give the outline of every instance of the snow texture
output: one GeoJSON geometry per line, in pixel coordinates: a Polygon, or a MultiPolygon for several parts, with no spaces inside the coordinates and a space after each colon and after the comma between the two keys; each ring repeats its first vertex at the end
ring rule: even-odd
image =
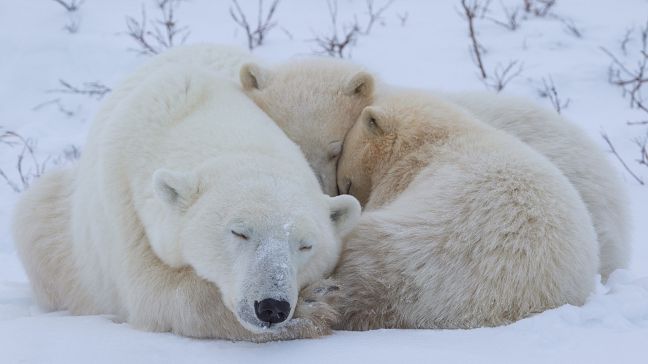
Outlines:
{"type": "MultiPolygon", "coordinates": [[[[170,334],[142,332],[104,316],[71,316],[64,312],[43,313],[35,305],[27,280],[15,253],[9,229],[12,209],[20,195],[0,179],[0,363],[78,363],[275,362],[405,362],[648,363],[648,186],[640,186],[610,154],[610,159],[623,175],[631,198],[633,216],[633,257],[630,269],[615,272],[606,285],[600,284],[583,307],[563,306],[504,327],[467,330],[380,330],[368,332],[337,332],[323,339],[257,344],[183,338],[170,334]]],[[[82,149],[87,130],[100,102],[97,97],[52,91],[64,88],[59,78],[75,86],[96,81],[111,88],[149,58],[137,52],[137,45],[126,34],[126,15],[139,20],[144,5],[149,25],[160,16],[152,0],[86,0],[72,16],[55,1],[0,0],[0,135],[9,130],[33,141],[36,160],[50,169],[67,162],[75,147],[82,149]],[[72,20],[79,23],[75,34],[62,28],[72,20]]],[[[548,16],[538,17],[521,12],[520,28],[512,32],[486,18],[503,19],[502,7],[522,7],[523,0],[491,1],[489,16],[477,20],[477,36],[486,51],[483,56],[487,71],[515,59],[524,65],[522,72],[503,92],[529,97],[550,107],[549,101],[538,94],[543,78],[553,80],[561,98],[570,102],[562,113],[586,130],[601,148],[608,149],[599,133],[607,133],[621,156],[642,177],[648,180],[648,169],[634,162],[640,156],[632,139],[645,135],[645,126],[627,126],[626,121],[646,120],[645,114],[631,107],[619,88],[608,83],[609,58],[599,47],[607,48],[634,67],[640,41],[637,33],[627,42],[628,54],[624,55],[619,44],[629,28],[637,30],[648,21],[648,0],[558,0],[548,16]],[[577,27],[580,37],[568,30],[564,19],[577,27]]],[[[392,84],[453,91],[485,88],[470,56],[466,22],[460,16],[460,0],[419,1],[396,0],[385,10],[368,35],[360,35],[347,54],[392,84]]],[[[332,31],[326,1],[281,0],[275,14],[277,24],[253,53],[274,63],[319,50],[314,38],[332,31]]],[[[245,34],[230,17],[228,1],[193,0],[179,3],[174,20],[191,30],[186,43],[211,42],[247,45],[245,34]]],[[[367,22],[366,3],[361,0],[338,0],[338,27],[340,31],[356,17],[363,26],[367,22]]],[[[22,146],[0,144],[0,167],[12,181],[20,181],[15,166],[22,146]]],[[[256,1],[240,1],[251,22],[256,23],[256,1]]],[[[33,160],[26,158],[25,168],[34,171],[33,160]]],[[[376,8],[387,2],[375,0],[376,8]]]]}

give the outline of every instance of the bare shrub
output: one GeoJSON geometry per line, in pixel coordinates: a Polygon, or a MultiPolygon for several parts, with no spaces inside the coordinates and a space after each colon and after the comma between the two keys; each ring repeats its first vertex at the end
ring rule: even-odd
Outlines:
{"type": "Polygon", "coordinates": [[[547,78],[542,78],[542,86],[538,90],[540,97],[547,98],[550,102],[553,108],[560,114],[563,109],[567,108],[570,102],[569,98],[563,101],[560,97],[558,93],[557,89],[551,76],[547,78]]]}
{"type": "MultiPolygon", "coordinates": [[[[648,101],[645,100],[643,93],[648,83],[648,20],[643,27],[636,31],[631,29],[626,32],[620,44],[620,49],[625,58],[632,56],[630,47],[634,44],[632,35],[637,32],[638,38],[638,45],[634,62],[625,62],[608,49],[602,47],[601,50],[610,58],[611,62],[608,71],[608,81],[622,90],[623,97],[628,98],[630,108],[636,109],[643,113],[647,118],[646,120],[634,121],[626,122],[631,126],[644,126],[648,125],[648,101]]],[[[639,156],[635,160],[641,167],[648,167],[648,156],[647,152],[648,134],[648,128],[643,131],[643,136],[635,138],[633,141],[637,148],[639,156]]],[[[615,150],[611,142],[606,135],[602,135],[604,140],[608,143],[612,152],[618,159],[629,174],[640,184],[644,186],[644,180],[627,165],[615,150]]]]}
{"type": "Polygon", "coordinates": [[[144,6],[142,8],[141,18],[138,20],[132,17],[126,17],[127,30],[126,34],[137,44],[138,48],[130,49],[144,55],[154,55],[174,46],[185,42],[190,33],[188,27],[184,26],[179,26],[175,16],[175,11],[183,0],[155,0],[155,5],[159,13],[159,18],[154,21],[151,30],[147,21],[146,10],[144,6]]]}
{"type": "Polygon", "coordinates": [[[398,13],[396,14],[398,19],[399,19],[400,24],[402,27],[405,26],[409,17],[409,12],[404,12],[406,13],[398,13]]]}
{"type": "Polygon", "coordinates": [[[523,0],[523,8],[526,13],[534,15],[539,17],[543,17],[549,14],[552,7],[556,5],[556,0],[523,0]]]}
{"type": "Polygon", "coordinates": [[[513,60],[505,64],[498,63],[493,70],[492,75],[483,80],[484,84],[494,90],[498,92],[502,91],[511,81],[522,73],[523,69],[523,64],[517,60],[513,60]]]}
{"type": "Polygon", "coordinates": [[[487,16],[485,17],[495,24],[499,25],[509,30],[513,31],[517,30],[520,26],[521,15],[519,7],[515,7],[511,8],[507,7],[500,3],[505,17],[501,20],[493,17],[487,16]]]}
{"type": "Polygon", "coordinates": [[[565,18],[561,17],[557,17],[559,21],[563,24],[565,32],[579,39],[583,37],[583,33],[582,31],[575,23],[572,19],[565,18]]]}
{"type": "MultiPolygon", "coordinates": [[[[637,53],[637,57],[634,67],[627,65],[623,62],[608,49],[601,47],[602,51],[609,56],[611,60],[611,64],[608,70],[608,82],[621,88],[624,96],[629,98],[631,108],[636,108],[648,113],[648,106],[644,100],[643,91],[645,85],[648,85],[648,21],[645,26],[639,30],[640,47],[637,53]]],[[[627,51],[627,45],[628,41],[622,41],[622,50],[627,51]]],[[[628,39],[630,35],[626,35],[624,39],[628,39]]]]}
{"type": "Polygon", "coordinates": [[[360,33],[363,35],[369,35],[371,31],[374,24],[379,21],[383,20],[382,14],[392,5],[394,0],[389,0],[385,2],[382,6],[376,8],[374,0],[366,0],[367,11],[368,19],[367,23],[363,30],[360,33]]]}
{"type": "Polygon", "coordinates": [[[280,0],[274,0],[270,6],[265,16],[263,14],[263,0],[258,0],[258,9],[256,26],[254,28],[249,22],[245,14],[241,8],[237,0],[232,0],[234,7],[230,7],[229,11],[232,18],[246,33],[249,51],[257,47],[263,45],[265,39],[268,34],[277,24],[272,20],[280,0]]]}
{"type": "Polygon", "coordinates": [[[14,192],[21,192],[28,188],[32,181],[42,175],[49,160],[49,157],[43,161],[38,159],[35,152],[36,146],[36,142],[30,138],[25,138],[19,134],[0,127],[0,144],[10,148],[19,150],[17,155],[15,167],[18,180],[14,180],[9,177],[6,171],[0,168],[0,176],[14,192]]]}
{"type": "Polygon", "coordinates": [[[53,0],[60,5],[66,10],[68,17],[68,22],[64,25],[63,29],[67,31],[72,34],[78,32],[80,25],[81,18],[79,17],[78,11],[85,1],[86,0],[66,0],[68,1],[60,0],[53,0]]]}
{"type": "Polygon", "coordinates": [[[476,22],[480,14],[486,14],[488,3],[482,3],[478,0],[461,0],[461,4],[463,11],[458,13],[467,21],[468,27],[468,34],[471,41],[470,52],[472,58],[479,71],[480,78],[486,86],[493,89],[498,92],[502,91],[510,81],[521,74],[523,70],[523,65],[518,61],[514,60],[504,64],[498,63],[491,73],[487,72],[483,59],[483,54],[487,51],[477,39],[476,22]]]}
{"type": "MultiPolygon", "coordinates": [[[[621,164],[628,173],[641,185],[645,185],[643,178],[637,175],[628,165],[619,154],[607,134],[603,132],[601,135],[604,140],[607,144],[609,148],[609,150],[621,164]]],[[[643,147],[645,148],[645,141],[643,147]]],[[[645,153],[645,149],[642,151],[645,153]]]]}
{"type": "MultiPolygon", "coordinates": [[[[381,6],[377,6],[373,0],[366,0],[367,16],[366,24],[361,25],[357,18],[354,14],[353,21],[339,26],[338,19],[338,5],[337,0],[327,0],[327,4],[331,25],[329,34],[323,35],[324,34],[317,35],[313,40],[317,45],[319,49],[316,53],[342,58],[350,57],[352,47],[356,44],[360,36],[366,36],[370,34],[375,24],[384,21],[383,13],[392,5],[393,0],[388,0],[381,6]]],[[[398,15],[402,26],[404,25],[407,20],[408,15],[407,12],[404,16],[398,15]]]]}
{"type": "Polygon", "coordinates": [[[37,105],[32,108],[33,111],[38,111],[45,108],[49,106],[56,106],[58,111],[65,116],[69,118],[73,117],[78,111],[74,111],[63,105],[63,104],[60,98],[54,98],[56,99],[49,100],[41,103],[37,105]]]}
{"type": "Polygon", "coordinates": [[[88,96],[94,98],[98,100],[102,99],[105,95],[111,91],[111,88],[97,81],[91,82],[85,82],[80,86],[75,86],[64,80],[60,79],[59,78],[59,82],[62,88],[49,90],[46,92],[51,93],[57,93],[72,94],[88,96]]]}
{"type": "Polygon", "coordinates": [[[345,58],[350,55],[350,50],[354,44],[355,44],[360,33],[360,28],[356,19],[353,23],[344,25],[342,31],[339,30],[338,21],[338,7],[337,0],[327,0],[327,4],[331,25],[331,33],[328,35],[321,35],[316,37],[314,41],[320,49],[320,53],[326,54],[334,57],[345,58]]]}

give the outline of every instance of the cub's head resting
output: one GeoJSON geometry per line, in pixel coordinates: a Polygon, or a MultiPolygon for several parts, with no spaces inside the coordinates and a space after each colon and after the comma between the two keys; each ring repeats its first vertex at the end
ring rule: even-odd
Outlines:
{"type": "Polygon", "coordinates": [[[183,172],[160,169],[154,173],[152,182],[153,198],[158,200],[159,210],[153,226],[146,226],[151,246],[160,259],[171,267],[191,266],[199,276],[211,282],[220,290],[224,304],[247,330],[258,332],[280,326],[292,317],[300,288],[329,274],[337,262],[341,248],[341,237],[353,228],[360,214],[360,206],[356,199],[350,196],[329,197],[317,189],[317,185],[306,186],[298,180],[277,176],[285,171],[274,171],[271,158],[266,161],[229,157],[216,162],[210,161],[193,171],[183,172]]]}
{"type": "Polygon", "coordinates": [[[433,148],[444,143],[453,130],[463,127],[460,121],[466,118],[459,110],[446,102],[416,90],[394,89],[377,96],[372,106],[366,107],[345,137],[343,149],[337,168],[337,181],[339,193],[355,195],[363,206],[367,204],[372,190],[389,178],[395,183],[386,189],[393,191],[401,190],[417,171],[427,163],[428,159],[418,152],[423,148],[433,148]],[[392,180],[398,176],[399,180],[392,180]]]}
{"type": "Polygon", "coordinates": [[[271,68],[265,68],[256,64],[246,64],[241,68],[240,80],[245,93],[280,126],[290,139],[300,146],[306,158],[315,172],[325,193],[333,196],[338,194],[336,183],[336,166],[342,147],[344,136],[366,106],[372,103],[374,88],[374,78],[359,66],[343,61],[327,59],[304,59],[290,62],[271,68]]]}

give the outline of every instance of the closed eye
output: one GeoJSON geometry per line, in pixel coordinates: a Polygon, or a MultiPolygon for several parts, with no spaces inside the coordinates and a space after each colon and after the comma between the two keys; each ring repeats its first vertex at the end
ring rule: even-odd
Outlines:
{"type": "Polygon", "coordinates": [[[248,240],[249,238],[248,236],[242,233],[238,232],[234,230],[231,230],[231,233],[237,237],[244,240],[248,240]]]}
{"type": "Polygon", "coordinates": [[[307,245],[309,246],[302,246],[298,249],[301,251],[310,251],[312,249],[312,245],[307,245]]]}

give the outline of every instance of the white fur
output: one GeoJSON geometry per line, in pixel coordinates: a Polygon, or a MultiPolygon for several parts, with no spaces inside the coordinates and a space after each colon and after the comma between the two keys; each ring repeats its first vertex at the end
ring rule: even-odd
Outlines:
{"type": "Polygon", "coordinates": [[[596,237],[589,214],[578,193],[563,174],[546,158],[512,136],[488,126],[454,105],[428,94],[404,90],[393,90],[378,97],[372,106],[367,108],[347,135],[338,170],[338,182],[341,190],[348,189],[362,201],[366,194],[360,189],[369,189],[370,193],[360,222],[348,239],[340,262],[333,276],[349,295],[339,308],[343,315],[338,328],[357,330],[379,328],[467,328],[505,324],[538,312],[564,304],[582,305],[593,288],[598,264],[596,237]]]}
{"type": "Polygon", "coordinates": [[[190,52],[173,62],[162,65],[165,55],[140,71],[118,88],[97,116],[80,162],[75,168],[46,175],[26,193],[17,206],[14,228],[15,241],[40,304],[47,309],[67,309],[76,314],[108,312],[144,330],[170,331],[187,336],[261,340],[319,336],[328,330],[316,312],[298,307],[298,290],[330,273],[339,256],[341,236],[353,227],[361,207],[351,196],[328,197],[321,192],[317,179],[297,146],[233,83],[199,62],[181,62],[190,52]],[[287,300],[296,318],[269,331],[254,315],[254,302],[267,298],[287,300]]]}
{"type": "Polygon", "coordinates": [[[584,132],[552,110],[548,110],[521,99],[483,92],[472,92],[446,95],[447,98],[468,111],[480,120],[515,136],[546,157],[562,171],[579,193],[590,213],[598,237],[600,260],[600,272],[604,280],[616,269],[628,267],[630,251],[628,200],[618,174],[602,151],[584,132]]]}

